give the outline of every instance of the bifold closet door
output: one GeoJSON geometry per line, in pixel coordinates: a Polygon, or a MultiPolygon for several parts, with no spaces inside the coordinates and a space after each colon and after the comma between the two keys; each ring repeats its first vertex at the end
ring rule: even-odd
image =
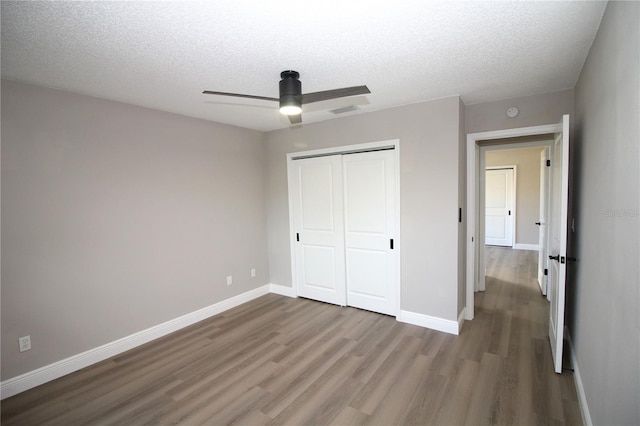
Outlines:
{"type": "Polygon", "coordinates": [[[295,235],[296,239],[294,252],[295,262],[295,277],[298,295],[312,299],[344,306],[346,302],[344,241],[344,224],[342,159],[340,155],[294,160],[292,164],[292,203],[295,235]]]}
{"type": "Polygon", "coordinates": [[[394,151],[388,150],[347,155],[343,155],[345,215],[345,246],[347,282],[347,305],[391,315],[396,315],[396,269],[395,224],[395,187],[395,166],[394,151]]]}

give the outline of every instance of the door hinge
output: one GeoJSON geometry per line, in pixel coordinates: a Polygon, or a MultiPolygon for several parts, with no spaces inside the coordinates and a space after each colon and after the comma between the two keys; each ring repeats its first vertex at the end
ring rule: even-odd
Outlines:
{"type": "Polygon", "coordinates": [[[547,159],[549,160],[546,160],[546,166],[549,167],[551,166],[551,160],[547,159]]]}
{"type": "Polygon", "coordinates": [[[462,221],[462,210],[463,209],[459,208],[458,221],[460,224],[462,221]]]}
{"type": "Polygon", "coordinates": [[[544,270],[544,275],[547,276],[548,276],[548,270],[546,267],[544,270]]]}
{"type": "Polygon", "coordinates": [[[390,249],[393,250],[394,248],[394,240],[392,239],[390,239],[390,249]]]}

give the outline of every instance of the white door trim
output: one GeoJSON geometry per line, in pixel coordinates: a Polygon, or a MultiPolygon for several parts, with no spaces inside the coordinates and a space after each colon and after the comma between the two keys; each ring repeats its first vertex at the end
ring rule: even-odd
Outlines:
{"type": "Polygon", "coordinates": [[[298,296],[297,284],[295,276],[296,269],[295,258],[295,238],[293,216],[294,212],[294,208],[290,194],[292,194],[292,164],[294,158],[320,156],[338,154],[342,154],[372,151],[383,148],[392,147],[396,151],[395,160],[396,179],[395,184],[395,221],[396,237],[394,240],[394,249],[396,252],[397,259],[395,299],[395,305],[396,318],[399,314],[401,305],[401,244],[400,209],[400,140],[398,139],[380,141],[312,150],[287,153],[287,174],[289,218],[289,232],[290,252],[292,285],[294,297],[298,296]]]}
{"type": "Polygon", "coordinates": [[[542,293],[549,301],[550,295],[547,293],[548,275],[543,274],[546,269],[548,274],[548,249],[549,233],[550,211],[550,196],[551,192],[549,187],[550,183],[550,166],[547,165],[547,161],[551,161],[550,147],[546,147],[541,151],[540,166],[540,193],[539,242],[538,271],[538,281],[542,293]]]}
{"type": "Polygon", "coordinates": [[[528,136],[549,135],[563,130],[559,124],[544,125],[475,133],[471,133],[467,135],[467,231],[466,291],[466,303],[465,312],[467,320],[472,320],[474,316],[474,293],[481,284],[484,289],[484,268],[479,267],[484,264],[484,250],[480,250],[484,245],[484,216],[480,208],[480,189],[482,184],[479,171],[485,169],[484,150],[495,150],[547,146],[542,142],[517,142],[510,144],[501,144],[488,146],[483,145],[483,141],[528,136]]]}

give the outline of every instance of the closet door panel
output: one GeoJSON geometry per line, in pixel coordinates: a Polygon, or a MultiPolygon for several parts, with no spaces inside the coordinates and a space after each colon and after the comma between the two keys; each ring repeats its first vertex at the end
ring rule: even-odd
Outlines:
{"type": "Polygon", "coordinates": [[[346,305],[345,272],[343,188],[341,155],[295,160],[292,165],[292,199],[293,215],[296,240],[294,249],[295,277],[298,295],[325,302],[341,305],[346,305]]]}
{"type": "Polygon", "coordinates": [[[347,286],[347,305],[391,315],[397,315],[395,298],[396,292],[396,252],[392,247],[391,240],[395,238],[395,170],[394,151],[378,151],[343,156],[344,183],[345,235],[347,286]]]}

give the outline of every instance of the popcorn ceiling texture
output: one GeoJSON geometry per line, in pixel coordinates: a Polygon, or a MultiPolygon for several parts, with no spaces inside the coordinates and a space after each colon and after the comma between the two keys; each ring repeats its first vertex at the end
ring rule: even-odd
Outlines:
{"type": "Polygon", "coordinates": [[[574,86],[600,22],[606,2],[545,2],[357,1],[335,0],[294,2],[260,0],[196,2],[1,2],[1,27],[2,77],[264,131],[287,127],[289,121],[278,114],[277,103],[202,95],[203,89],[278,97],[279,72],[290,68],[300,72],[304,93],[362,84],[367,84],[373,94],[307,105],[303,109],[304,124],[337,117],[328,110],[357,104],[355,114],[459,94],[466,104],[470,104],[570,88],[574,86]]]}

